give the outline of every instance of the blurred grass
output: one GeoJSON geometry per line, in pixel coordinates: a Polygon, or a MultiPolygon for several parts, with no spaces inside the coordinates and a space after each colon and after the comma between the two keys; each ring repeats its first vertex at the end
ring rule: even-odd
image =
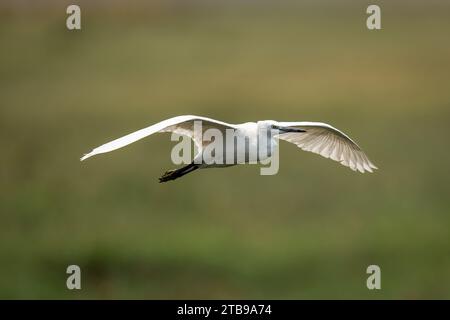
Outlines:
{"type": "Polygon", "coordinates": [[[383,1],[383,31],[369,32],[365,27],[365,4],[327,5],[220,7],[204,6],[176,9],[147,8],[145,12],[83,10],[82,32],[66,31],[64,14],[3,11],[0,21],[0,138],[2,153],[0,160],[0,298],[430,298],[450,298],[448,163],[450,53],[448,7],[417,5],[406,8],[383,1]],[[157,184],[158,175],[173,167],[170,160],[171,143],[168,135],[154,136],[112,154],[104,155],[81,164],[78,160],[83,153],[100,144],[163,119],[181,114],[198,114],[236,123],[261,119],[321,121],[331,123],[355,138],[381,170],[372,175],[359,175],[331,161],[298,150],[294,145],[282,144],[279,175],[261,177],[257,166],[246,166],[197,172],[171,184],[157,184]],[[74,293],[65,288],[65,268],[71,263],[82,266],[82,290],[74,293]],[[382,267],[382,291],[367,291],[365,269],[372,263],[382,267]]]}

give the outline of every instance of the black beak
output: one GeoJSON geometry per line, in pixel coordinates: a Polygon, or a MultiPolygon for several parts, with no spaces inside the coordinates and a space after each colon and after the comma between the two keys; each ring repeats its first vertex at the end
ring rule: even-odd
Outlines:
{"type": "Polygon", "coordinates": [[[277,129],[278,130],[282,133],[297,132],[305,132],[307,131],[299,128],[289,127],[283,127],[275,125],[273,125],[273,129],[277,129]]]}

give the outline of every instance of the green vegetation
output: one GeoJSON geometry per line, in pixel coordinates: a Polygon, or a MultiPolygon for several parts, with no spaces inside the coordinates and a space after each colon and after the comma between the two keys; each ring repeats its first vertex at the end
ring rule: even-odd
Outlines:
{"type": "Polygon", "coordinates": [[[383,31],[367,31],[363,6],[327,7],[308,5],[301,7],[188,8],[129,11],[83,10],[82,32],[66,31],[64,13],[3,12],[0,21],[0,176],[0,298],[450,298],[450,205],[449,201],[450,71],[450,20],[440,7],[395,8],[386,3],[383,8],[383,31]],[[158,184],[158,176],[175,166],[170,162],[171,137],[167,134],[156,135],[121,150],[80,163],[78,158],[95,146],[156,122],[179,114],[198,114],[236,123],[260,119],[324,121],[342,129],[357,141],[380,169],[374,174],[358,174],[329,160],[298,150],[295,146],[282,142],[280,172],[274,176],[260,176],[257,165],[196,172],[172,183],[158,184]],[[74,293],[65,288],[65,267],[76,263],[82,268],[82,290],[74,293]],[[367,291],[365,268],[372,263],[382,266],[382,291],[367,291]]]}

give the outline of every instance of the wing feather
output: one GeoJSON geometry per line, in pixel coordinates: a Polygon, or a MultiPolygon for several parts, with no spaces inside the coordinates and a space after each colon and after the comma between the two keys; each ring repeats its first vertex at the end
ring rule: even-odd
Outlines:
{"type": "Polygon", "coordinates": [[[292,133],[280,134],[278,138],[295,144],[303,150],[312,152],[341,163],[343,165],[348,167],[354,171],[358,171],[362,173],[367,172],[373,172],[377,167],[370,161],[365,153],[361,149],[349,136],[337,129],[327,124],[318,122],[280,122],[279,126],[302,128],[305,132],[298,133],[292,133]]]}
{"type": "Polygon", "coordinates": [[[95,155],[112,151],[121,148],[153,134],[159,132],[173,132],[181,135],[185,135],[193,139],[198,148],[201,149],[202,145],[202,141],[195,136],[194,131],[194,125],[195,121],[201,121],[203,131],[213,127],[222,130],[229,128],[236,129],[235,125],[230,124],[209,118],[191,115],[186,115],[184,116],[179,116],[168,119],[129,134],[102,145],[94,149],[89,153],[84,155],[80,160],[82,161],[95,155]]]}

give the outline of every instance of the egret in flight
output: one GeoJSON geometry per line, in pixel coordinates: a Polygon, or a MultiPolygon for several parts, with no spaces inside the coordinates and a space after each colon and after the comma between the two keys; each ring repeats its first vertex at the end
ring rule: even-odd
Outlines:
{"type": "MultiPolygon", "coordinates": [[[[224,167],[238,164],[249,163],[249,149],[258,145],[259,141],[269,133],[267,143],[264,144],[262,156],[258,152],[257,161],[262,161],[271,157],[278,146],[278,139],[284,140],[293,143],[303,150],[315,153],[338,162],[354,171],[365,172],[373,172],[377,167],[372,163],[361,149],[351,138],[341,131],[327,124],[318,122],[280,122],[269,120],[236,124],[231,124],[205,117],[190,115],[184,115],[171,118],[134,132],[93,149],[90,153],[84,155],[80,160],[82,161],[95,155],[109,152],[123,147],[155,133],[162,132],[171,132],[191,138],[197,148],[197,152],[192,162],[181,168],[168,171],[158,180],[162,182],[174,180],[197,169],[216,167],[224,167]],[[211,161],[211,154],[207,155],[204,151],[212,141],[201,138],[207,129],[213,129],[226,135],[227,130],[233,132],[234,137],[245,137],[246,144],[239,146],[234,145],[230,148],[224,148],[222,152],[215,151],[214,159],[227,157],[227,153],[233,153],[238,155],[233,156],[234,162],[218,162],[211,161]],[[201,133],[196,132],[196,123],[201,123],[201,133]]],[[[262,149],[259,143],[258,149],[262,149]]]]}

